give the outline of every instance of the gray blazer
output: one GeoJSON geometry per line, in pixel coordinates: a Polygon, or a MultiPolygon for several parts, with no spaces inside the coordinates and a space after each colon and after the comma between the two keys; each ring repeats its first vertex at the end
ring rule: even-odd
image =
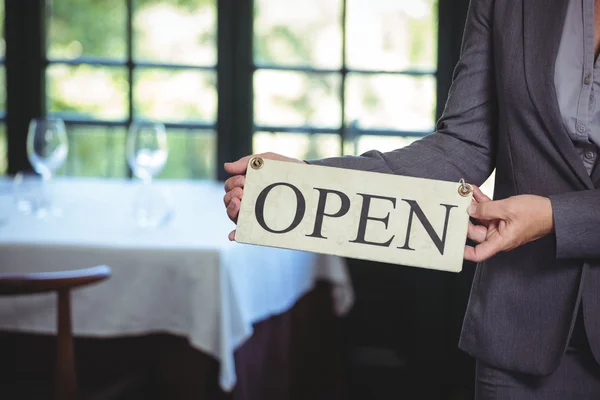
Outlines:
{"type": "Polygon", "coordinates": [[[444,112],[435,132],[407,147],[386,153],[372,151],[357,157],[342,157],[311,161],[315,164],[453,181],[463,178],[480,186],[496,167],[494,198],[499,199],[520,194],[534,194],[550,197],[554,211],[555,234],[498,255],[478,265],[464,322],[459,347],[475,357],[497,367],[538,375],[549,374],[556,369],[567,345],[580,301],[583,305],[586,326],[593,354],[600,361],[600,166],[589,176],[562,123],[554,85],[554,71],[568,0],[472,0],[467,21],[461,58],[456,68],[453,82],[444,112]]]}

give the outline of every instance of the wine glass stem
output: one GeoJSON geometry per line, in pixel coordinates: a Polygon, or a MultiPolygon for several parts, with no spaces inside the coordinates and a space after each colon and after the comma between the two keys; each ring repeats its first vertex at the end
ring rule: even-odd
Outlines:
{"type": "Polygon", "coordinates": [[[48,171],[44,171],[40,173],[42,180],[42,191],[44,198],[48,197],[48,192],[51,181],[51,177],[52,177],[51,173],[48,171]]]}

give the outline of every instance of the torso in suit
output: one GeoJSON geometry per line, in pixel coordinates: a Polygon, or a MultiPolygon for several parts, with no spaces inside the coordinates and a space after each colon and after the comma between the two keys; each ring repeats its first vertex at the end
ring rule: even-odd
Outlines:
{"type": "Polygon", "coordinates": [[[557,58],[569,0],[473,0],[468,15],[461,59],[457,66],[446,107],[435,132],[407,147],[386,153],[371,151],[356,159],[343,157],[312,161],[316,164],[454,181],[464,179],[479,186],[496,169],[494,199],[501,199],[520,194],[534,194],[549,197],[552,203],[555,233],[507,252],[501,253],[478,265],[464,322],[459,346],[474,357],[498,368],[534,375],[547,375],[556,370],[567,347],[579,306],[583,305],[584,322],[591,349],[596,359],[600,361],[600,167],[587,170],[563,122],[554,82],[557,58]]]}

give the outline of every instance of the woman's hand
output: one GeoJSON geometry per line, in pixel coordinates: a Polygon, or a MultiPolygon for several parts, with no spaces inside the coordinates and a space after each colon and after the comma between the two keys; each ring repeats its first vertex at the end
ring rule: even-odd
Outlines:
{"type": "Polygon", "coordinates": [[[480,225],[474,225],[469,221],[468,238],[478,243],[475,247],[466,246],[464,258],[469,261],[480,262],[490,258],[499,252],[511,250],[526,243],[536,240],[553,232],[554,228],[552,204],[548,198],[534,195],[520,195],[501,200],[493,201],[478,188],[474,186],[474,201],[469,210],[469,215],[478,221],[480,225]]]}
{"type": "MultiPolygon", "coordinates": [[[[243,188],[245,184],[245,174],[249,160],[253,157],[258,157],[275,160],[299,163],[303,163],[304,161],[296,159],[273,153],[263,153],[247,156],[242,158],[237,161],[229,163],[225,163],[224,168],[229,174],[234,175],[225,182],[224,188],[226,193],[223,200],[226,207],[226,211],[229,218],[236,224],[243,195],[243,188]]],[[[229,235],[229,240],[235,240],[235,229],[229,235]]]]}

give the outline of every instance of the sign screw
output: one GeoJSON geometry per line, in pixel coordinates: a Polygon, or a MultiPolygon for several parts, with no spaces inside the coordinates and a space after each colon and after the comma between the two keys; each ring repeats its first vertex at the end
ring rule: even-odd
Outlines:
{"type": "Polygon", "coordinates": [[[264,164],[264,162],[262,158],[256,157],[250,161],[250,164],[252,168],[257,170],[261,168],[264,164]]]}
{"type": "Polygon", "coordinates": [[[460,181],[460,185],[458,190],[459,194],[463,197],[466,197],[472,194],[473,193],[473,189],[471,185],[466,183],[464,179],[461,179],[460,181]]]}

